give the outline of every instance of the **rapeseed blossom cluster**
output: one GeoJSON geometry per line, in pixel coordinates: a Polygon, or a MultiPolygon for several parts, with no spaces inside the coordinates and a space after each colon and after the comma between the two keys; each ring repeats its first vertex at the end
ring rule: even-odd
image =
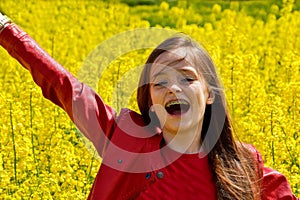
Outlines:
{"type": "MultiPolygon", "coordinates": [[[[209,14],[205,16],[191,5],[187,6],[182,2],[176,6],[170,6],[166,1],[155,7],[140,7],[138,11],[123,4],[95,1],[56,1],[9,1],[1,2],[0,6],[8,16],[30,34],[44,49],[73,74],[76,75],[87,55],[101,42],[123,31],[154,26],[172,29],[186,33],[203,45],[213,57],[224,86],[229,106],[234,120],[237,139],[255,145],[262,154],[265,164],[283,173],[288,179],[295,194],[300,195],[300,136],[300,45],[300,12],[293,9],[294,0],[284,0],[281,7],[273,4],[264,21],[250,16],[243,11],[239,2],[232,2],[227,10],[216,4],[210,8],[209,14]]],[[[41,91],[33,82],[28,72],[24,69],[2,49],[0,49],[1,66],[0,71],[0,108],[2,112],[0,119],[0,199],[86,199],[101,162],[95,154],[93,148],[87,148],[86,142],[65,113],[60,109],[42,97],[41,91]]],[[[97,86],[97,90],[103,99],[118,111],[125,106],[137,111],[135,92],[129,91],[126,86],[118,83],[119,79],[131,69],[144,63],[151,49],[129,52],[112,62],[102,76],[101,80],[97,86]],[[117,94],[113,94],[117,86],[117,94]]],[[[139,77],[129,77],[135,80],[139,77]]]]}

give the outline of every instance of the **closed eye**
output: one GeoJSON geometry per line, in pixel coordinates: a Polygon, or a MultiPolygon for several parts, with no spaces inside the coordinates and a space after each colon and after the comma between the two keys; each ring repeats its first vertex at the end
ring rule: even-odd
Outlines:
{"type": "Polygon", "coordinates": [[[181,82],[185,83],[189,83],[195,81],[195,79],[194,78],[186,77],[184,78],[183,79],[182,77],[181,82]]]}
{"type": "Polygon", "coordinates": [[[168,82],[166,81],[160,81],[156,83],[154,83],[154,86],[158,86],[159,87],[167,85],[168,82]]]}

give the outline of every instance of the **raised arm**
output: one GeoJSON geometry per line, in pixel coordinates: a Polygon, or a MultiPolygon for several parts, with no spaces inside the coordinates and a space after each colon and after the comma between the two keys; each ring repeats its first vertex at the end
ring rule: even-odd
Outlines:
{"type": "Polygon", "coordinates": [[[8,18],[0,13],[0,45],[25,68],[30,71],[34,81],[42,90],[44,96],[51,101],[65,110],[76,125],[87,138],[92,141],[101,156],[106,142],[107,141],[115,123],[115,113],[109,106],[105,105],[99,96],[90,88],[86,85],[80,82],[70,73],[58,63],[47,53],[25,32],[15,24],[11,22],[8,18]]]}

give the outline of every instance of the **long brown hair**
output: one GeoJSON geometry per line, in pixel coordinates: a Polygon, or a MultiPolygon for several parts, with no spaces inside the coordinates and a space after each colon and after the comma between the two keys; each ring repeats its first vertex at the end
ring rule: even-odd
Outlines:
{"type": "Polygon", "coordinates": [[[210,56],[201,46],[186,35],[177,35],[166,40],[162,43],[151,53],[141,74],[137,96],[138,105],[145,123],[149,124],[151,120],[158,124],[158,121],[153,113],[149,111],[151,105],[149,72],[152,64],[158,56],[167,51],[174,50],[178,48],[186,48],[186,59],[195,66],[197,66],[200,74],[206,82],[210,91],[214,96],[214,103],[206,106],[201,136],[202,144],[202,148],[207,151],[209,160],[215,179],[218,195],[218,199],[236,199],[253,200],[260,199],[260,188],[259,175],[256,162],[253,153],[241,143],[234,140],[233,131],[233,127],[230,118],[225,98],[225,94],[216,72],[216,68],[210,56]]]}

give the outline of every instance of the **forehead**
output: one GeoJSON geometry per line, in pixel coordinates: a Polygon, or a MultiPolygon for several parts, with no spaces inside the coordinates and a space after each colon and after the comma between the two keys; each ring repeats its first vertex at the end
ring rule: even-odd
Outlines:
{"type": "Polygon", "coordinates": [[[197,68],[196,68],[194,63],[191,58],[188,54],[186,48],[181,48],[171,51],[167,51],[159,55],[155,60],[150,70],[150,77],[152,77],[158,75],[158,74],[167,72],[172,71],[181,71],[188,72],[190,71],[197,74],[198,72],[197,68]]]}
{"type": "Polygon", "coordinates": [[[168,50],[166,51],[161,54],[155,59],[154,63],[167,64],[171,62],[172,62],[180,60],[186,59],[187,55],[187,49],[185,48],[177,48],[179,49],[170,50],[172,51],[168,50]]]}

